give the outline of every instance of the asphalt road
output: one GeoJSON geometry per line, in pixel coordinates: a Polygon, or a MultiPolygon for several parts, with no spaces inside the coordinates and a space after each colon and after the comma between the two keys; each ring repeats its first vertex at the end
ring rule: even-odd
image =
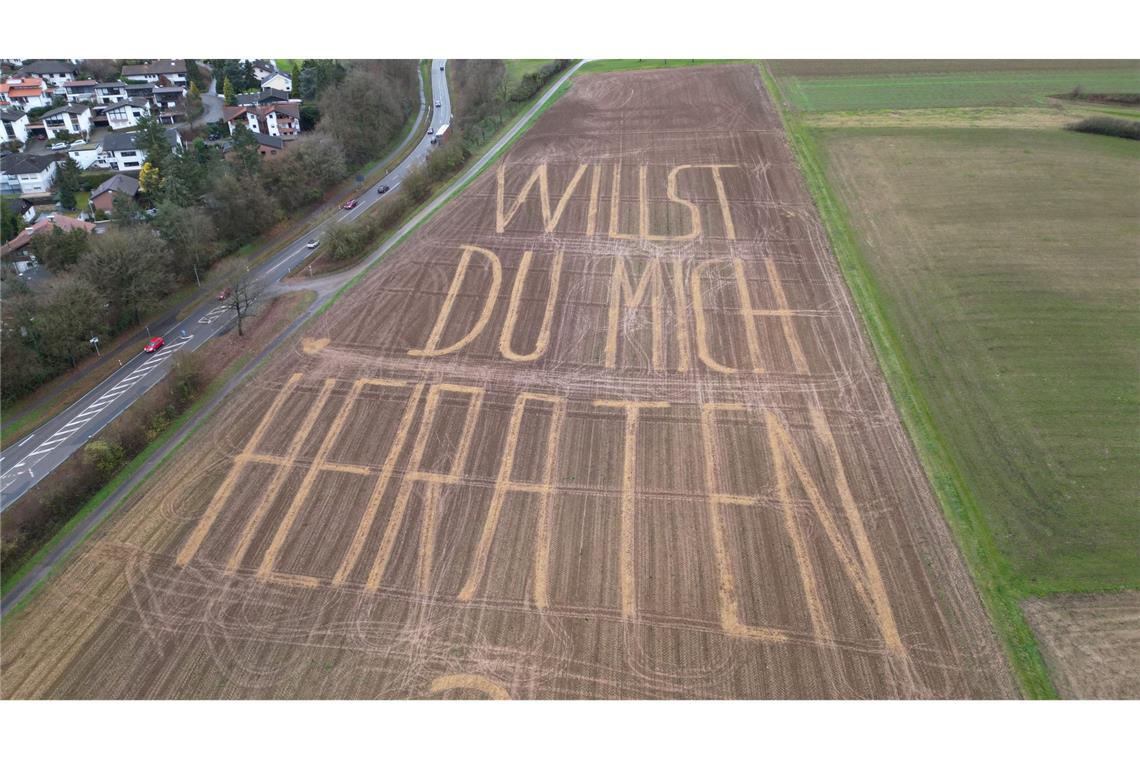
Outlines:
{"type": "MultiPolygon", "coordinates": [[[[235,316],[223,305],[208,302],[181,321],[154,332],[164,338],[166,346],[155,354],[139,353],[90,392],[23,439],[0,452],[0,512],[4,511],[45,476],[52,471],[165,376],[175,352],[194,351],[231,325],[235,316]]],[[[386,184],[394,191],[412,167],[423,161],[433,147],[427,133],[412,133],[393,153],[403,151],[410,141],[419,139],[414,149],[394,170],[374,184],[361,189],[356,208],[341,210],[316,228],[294,238],[277,253],[257,266],[251,273],[261,289],[269,290],[312,252],[306,243],[320,237],[326,227],[333,222],[353,219],[384,198],[376,189],[386,184]]],[[[440,109],[425,100],[425,91],[420,92],[420,115],[428,108],[431,114],[430,126],[433,131],[449,121],[451,112],[444,60],[432,60],[431,71],[433,97],[442,103],[440,109]]]]}
{"type": "MultiPolygon", "coordinates": [[[[496,143],[462,175],[423,208],[381,246],[358,265],[345,272],[297,284],[279,284],[282,274],[276,277],[276,291],[303,289],[317,290],[318,297],[250,363],[234,377],[146,461],[142,466],[55,544],[0,600],[0,614],[5,614],[14,608],[42,581],[48,577],[59,562],[73,549],[158,466],[161,461],[181,444],[258,366],[261,359],[272,353],[324,306],[347,282],[377,261],[444,204],[494,159],[501,150],[523,130],[531,119],[574,73],[586,62],[588,58],[568,69],[496,143]]],[[[440,111],[432,116],[433,129],[450,117],[450,105],[443,75],[438,69],[445,61],[432,61],[433,90],[443,94],[440,111]]],[[[403,175],[412,164],[403,163],[388,176],[403,175]]],[[[430,144],[430,138],[424,137],[416,147],[416,154],[430,144]]],[[[387,177],[377,184],[389,183],[387,177]]]]}

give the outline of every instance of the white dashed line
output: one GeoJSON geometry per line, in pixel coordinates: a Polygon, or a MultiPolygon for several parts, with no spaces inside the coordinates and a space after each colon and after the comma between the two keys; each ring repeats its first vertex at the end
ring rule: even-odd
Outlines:
{"type": "MultiPolygon", "coordinates": [[[[192,339],[194,335],[188,335],[151,358],[84,409],[22,459],[0,478],[4,486],[25,470],[30,474],[32,466],[84,427],[115,400],[124,394],[139,381],[151,372],[158,363],[170,358],[178,350],[192,339]]],[[[22,445],[33,437],[29,436],[16,445],[22,445]]]]}

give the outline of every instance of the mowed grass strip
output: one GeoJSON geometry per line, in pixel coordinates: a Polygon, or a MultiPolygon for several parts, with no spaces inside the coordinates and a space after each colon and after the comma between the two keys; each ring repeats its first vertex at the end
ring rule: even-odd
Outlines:
{"type": "Polygon", "coordinates": [[[1123,93],[1140,90],[1140,66],[1107,61],[1105,68],[989,70],[918,73],[893,73],[824,75],[791,75],[781,79],[780,87],[795,109],[808,112],[864,109],[958,107],[1001,105],[1012,106],[1041,105],[1051,96],[1067,93],[1078,87],[1087,92],[1123,93]]]}
{"type": "Polygon", "coordinates": [[[1140,453],[1140,305],[1136,296],[1140,281],[1140,147],[1136,142],[1058,130],[862,129],[818,131],[828,177],[849,212],[871,275],[880,287],[883,307],[942,435],[1025,594],[1100,590],[1140,586],[1140,521],[1136,517],[1140,453]]]}

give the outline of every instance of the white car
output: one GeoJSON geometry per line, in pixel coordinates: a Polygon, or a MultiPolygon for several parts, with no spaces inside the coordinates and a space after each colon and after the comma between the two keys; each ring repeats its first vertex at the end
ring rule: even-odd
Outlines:
{"type": "Polygon", "coordinates": [[[442,107],[441,101],[437,100],[435,103],[435,107],[438,108],[442,107]]]}
{"type": "Polygon", "coordinates": [[[426,131],[429,135],[433,135],[434,133],[434,128],[428,127],[430,128],[426,131]]]}
{"type": "Polygon", "coordinates": [[[67,143],[63,142],[57,142],[49,145],[49,150],[54,151],[61,151],[65,150],[69,147],[67,143]]]}
{"type": "Polygon", "coordinates": [[[320,243],[319,239],[312,239],[306,244],[306,248],[310,249],[314,249],[318,247],[320,243]]]}
{"type": "Polygon", "coordinates": [[[77,140],[73,142],[72,142],[69,147],[77,147],[82,146],[86,144],[84,140],[77,140]]]}

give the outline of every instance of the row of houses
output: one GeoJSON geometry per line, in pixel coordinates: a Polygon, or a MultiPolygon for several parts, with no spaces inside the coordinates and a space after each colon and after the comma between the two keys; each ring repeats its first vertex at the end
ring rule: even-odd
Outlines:
{"type": "MultiPolygon", "coordinates": [[[[176,124],[186,116],[183,94],[175,88],[151,88],[146,97],[134,97],[95,106],[79,103],[59,107],[44,113],[36,127],[42,127],[47,139],[55,139],[61,134],[88,136],[95,127],[106,127],[112,130],[123,130],[135,128],[141,119],[147,117],[157,119],[160,123],[176,124]]],[[[27,142],[31,125],[24,110],[10,106],[0,111],[4,125],[4,142],[17,140],[23,143],[27,142]]]]}
{"type": "MultiPolygon", "coordinates": [[[[22,153],[5,153],[0,159],[0,188],[4,193],[25,196],[37,196],[47,194],[55,182],[58,166],[65,159],[62,152],[42,154],[22,153]]],[[[91,168],[112,169],[119,172],[138,172],[146,160],[146,152],[137,145],[138,132],[115,132],[107,134],[99,143],[76,143],[68,147],[66,155],[74,159],[82,170],[91,168]]],[[[166,136],[174,150],[183,150],[183,140],[175,128],[167,128],[166,136]]]]}
{"type": "Polygon", "coordinates": [[[186,117],[185,100],[188,83],[188,68],[184,60],[172,59],[137,65],[127,65],[122,68],[123,81],[103,82],[79,79],[76,64],[59,61],[42,61],[22,67],[14,75],[0,82],[0,109],[18,108],[23,110],[50,107],[61,94],[67,99],[67,108],[79,108],[85,104],[92,108],[91,121],[96,126],[106,125],[112,128],[128,128],[135,125],[144,112],[166,123],[174,123],[186,117]]]}

